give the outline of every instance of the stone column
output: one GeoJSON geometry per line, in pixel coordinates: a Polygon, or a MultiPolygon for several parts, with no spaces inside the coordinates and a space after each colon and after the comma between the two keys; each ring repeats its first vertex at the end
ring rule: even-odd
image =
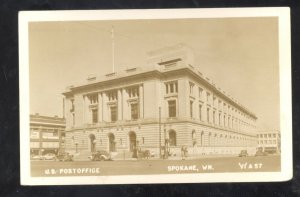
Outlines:
{"type": "Polygon", "coordinates": [[[139,88],[139,118],[142,119],[144,118],[144,94],[143,85],[140,85],[139,88]]]}
{"type": "Polygon", "coordinates": [[[103,105],[102,103],[103,110],[102,108],[103,112],[103,121],[108,122],[110,121],[109,114],[110,116],[109,112],[108,105],[107,107],[108,98],[106,94],[106,92],[105,94],[103,91],[102,96],[103,105]]]}
{"type": "Polygon", "coordinates": [[[127,101],[128,99],[128,95],[125,88],[123,90],[122,88],[123,107],[123,120],[129,120],[130,118],[128,114],[128,105],[127,101]]]}
{"type": "Polygon", "coordinates": [[[118,97],[117,100],[118,98],[117,103],[118,118],[118,120],[123,120],[123,117],[122,112],[123,114],[122,105],[123,105],[122,100],[122,89],[118,89],[117,92],[118,97]]]}
{"type": "Polygon", "coordinates": [[[103,104],[102,106],[103,101],[102,97],[102,93],[99,92],[98,95],[98,122],[102,122],[103,120],[103,104]]]}

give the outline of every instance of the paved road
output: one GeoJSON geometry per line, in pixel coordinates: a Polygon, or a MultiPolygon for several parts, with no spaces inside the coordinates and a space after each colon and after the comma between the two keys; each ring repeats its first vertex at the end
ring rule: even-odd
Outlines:
{"type": "Polygon", "coordinates": [[[260,172],[264,171],[268,172],[273,171],[280,171],[280,156],[276,155],[270,155],[272,156],[258,157],[225,157],[205,158],[190,160],[146,160],[104,161],[100,162],[84,161],[67,162],[49,161],[31,161],[31,172],[32,176],[83,176],[116,175],[135,175],[158,174],[192,173],[205,173],[228,172],[260,172]]]}

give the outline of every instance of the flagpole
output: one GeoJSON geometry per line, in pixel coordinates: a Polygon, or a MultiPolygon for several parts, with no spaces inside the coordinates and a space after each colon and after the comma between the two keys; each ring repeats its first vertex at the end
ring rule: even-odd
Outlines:
{"type": "Polygon", "coordinates": [[[115,51],[115,47],[114,36],[114,26],[112,26],[111,31],[112,46],[112,70],[114,74],[115,70],[115,53],[114,55],[115,51]]]}

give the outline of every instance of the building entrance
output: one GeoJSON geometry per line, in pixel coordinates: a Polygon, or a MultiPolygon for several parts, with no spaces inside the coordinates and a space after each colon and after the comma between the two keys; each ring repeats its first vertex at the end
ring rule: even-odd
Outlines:
{"type": "Polygon", "coordinates": [[[89,145],[90,143],[90,150],[91,152],[95,152],[96,150],[95,151],[96,147],[96,138],[94,134],[91,134],[89,135],[90,141],[89,145]]]}
{"type": "Polygon", "coordinates": [[[134,149],[138,148],[136,146],[136,136],[135,132],[130,132],[129,135],[129,145],[131,153],[134,149]]]}

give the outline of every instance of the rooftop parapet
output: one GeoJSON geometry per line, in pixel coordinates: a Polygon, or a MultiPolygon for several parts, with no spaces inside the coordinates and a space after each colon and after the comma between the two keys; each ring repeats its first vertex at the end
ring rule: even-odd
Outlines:
{"type": "Polygon", "coordinates": [[[171,63],[176,60],[177,61],[182,61],[187,65],[194,65],[194,53],[192,49],[183,44],[179,44],[171,46],[165,47],[147,52],[147,61],[146,61],[148,65],[153,65],[157,64],[161,65],[164,63],[168,64],[171,63]]]}

